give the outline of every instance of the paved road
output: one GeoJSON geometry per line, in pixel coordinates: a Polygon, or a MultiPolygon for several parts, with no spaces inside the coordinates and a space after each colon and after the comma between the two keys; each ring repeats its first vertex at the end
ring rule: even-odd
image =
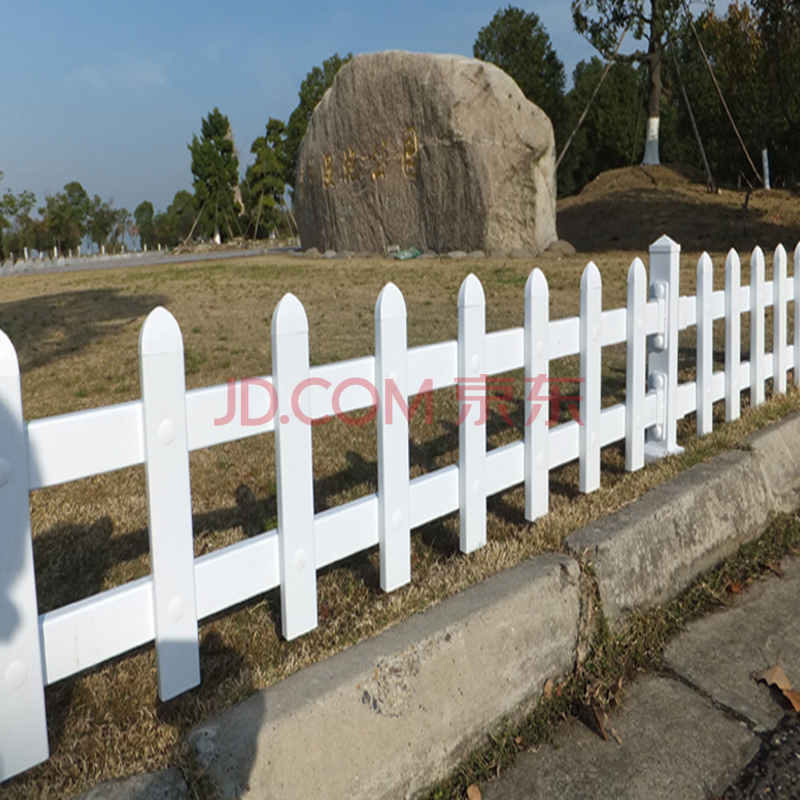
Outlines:
{"type": "MultiPolygon", "coordinates": [[[[215,261],[293,252],[297,248],[283,247],[261,248],[174,254],[167,251],[150,251],[146,253],[133,253],[122,255],[103,257],[96,256],[77,259],[64,259],[65,263],[60,266],[49,260],[47,267],[40,267],[38,261],[18,262],[10,275],[27,274],[49,274],[53,273],[147,266],[162,264],[173,264],[211,260],[215,261]]],[[[3,270],[0,275],[6,275],[3,270]]]]}
{"type": "Polygon", "coordinates": [[[759,754],[742,772],[736,780],[721,796],[721,800],[798,800],[800,796],[800,715],[791,715],[784,718],[774,732],[764,740],[759,754]]]}

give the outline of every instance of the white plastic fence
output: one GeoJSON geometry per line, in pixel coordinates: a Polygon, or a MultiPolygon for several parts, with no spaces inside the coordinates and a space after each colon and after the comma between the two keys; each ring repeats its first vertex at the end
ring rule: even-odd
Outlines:
{"type": "Polygon", "coordinates": [[[739,417],[741,391],[749,388],[752,404],[763,402],[765,381],[772,377],[776,391],[786,391],[788,369],[800,380],[800,244],[794,254],[794,278],[787,278],[785,249],[775,252],[772,282],[765,281],[763,252],[752,254],[750,286],[740,287],[740,263],[734,251],[727,257],[725,291],[712,291],[712,262],[705,254],[698,263],[697,297],[679,297],[679,246],[665,236],[650,247],[650,277],[639,258],[629,268],[627,307],[603,312],[600,270],[591,262],[582,275],[580,317],[550,321],[547,283],[540,269],[533,270],[525,288],[525,327],[486,334],[484,292],[476,276],[466,277],[459,295],[458,340],[408,349],[405,300],[392,283],[381,292],[375,309],[375,356],[309,368],[308,321],[299,300],[289,294],[277,305],[272,322],[273,376],[186,392],[182,335],[174,318],[161,307],[149,314],[139,340],[142,400],[24,423],[17,356],[10,340],[0,332],[0,780],[16,774],[49,757],[43,687],[154,640],[157,654],[159,696],[165,701],[200,683],[198,621],[280,586],[283,636],[294,638],[317,626],[316,570],[378,544],[382,588],[388,592],[411,580],[410,529],[459,510],[461,549],[467,553],[486,544],[486,497],[525,482],[525,516],[531,521],[548,512],[549,470],[579,458],[581,492],[600,487],[600,448],[624,439],[627,470],[641,469],[646,460],[677,451],[677,420],[696,410],[698,434],[711,432],[713,402],[725,399],[726,419],[739,417]],[[143,463],[146,467],[152,574],[40,616],[37,610],[28,494],[33,490],[143,463]],[[193,450],[268,432],[276,436],[278,528],[194,559],[188,452],[193,450]],[[526,380],[524,440],[486,452],[486,426],[477,424],[480,406],[471,387],[460,401],[459,463],[410,480],[408,422],[402,408],[409,396],[523,368],[526,380]],[[378,400],[378,493],[315,515],[313,511],[312,431],[307,419],[374,406],[378,400]],[[548,428],[547,400],[533,391],[536,376],[549,375],[551,360],[580,354],[580,419],[548,428]],[[602,347],[627,343],[626,403],[601,409],[602,347]],[[678,384],[678,333],[697,325],[697,380],[678,384]],[[713,320],[725,319],[725,371],[713,371],[713,320]],[[741,362],[741,313],[750,312],[750,361],[741,362]],[[774,352],[764,353],[765,307],[774,306],[774,352]],[[235,415],[224,425],[230,396],[249,399],[247,416],[235,415]],[[787,343],[787,304],[794,303],[794,343],[787,343]]]}

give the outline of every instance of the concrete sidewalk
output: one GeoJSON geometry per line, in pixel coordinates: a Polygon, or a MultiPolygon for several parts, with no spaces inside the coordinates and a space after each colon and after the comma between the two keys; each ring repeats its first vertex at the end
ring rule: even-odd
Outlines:
{"type": "Polygon", "coordinates": [[[763,735],[775,728],[784,713],[778,698],[753,678],[753,673],[779,663],[795,688],[800,687],[800,559],[787,559],[782,566],[783,577],[771,576],[760,581],[737,598],[733,606],[693,622],[665,651],[666,674],[643,676],[627,688],[620,709],[609,717],[608,727],[620,738],[607,741],[575,720],[565,723],[556,733],[557,748],[547,747],[521,755],[513,767],[497,780],[480,787],[483,800],[529,800],[557,798],[604,800],[703,800],[721,794],[759,750],[763,735]]]}

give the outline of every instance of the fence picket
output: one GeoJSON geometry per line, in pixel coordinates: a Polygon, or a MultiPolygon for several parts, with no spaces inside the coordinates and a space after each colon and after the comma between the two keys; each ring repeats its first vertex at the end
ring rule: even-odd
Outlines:
{"type": "Polygon", "coordinates": [[[524,416],[525,476],[525,518],[531,522],[549,512],[549,459],[548,434],[549,406],[547,402],[535,402],[534,397],[546,397],[549,374],[549,290],[544,274],[537,267],[530,275],[525,286],[525,390],[524,416]]]}
{"type": "Polygon", "coordinates": [[[794,298],[794,329],[793,362],[793,381],[795,386],[800,386],[800,244],[799,242],[794,251],[794,298]]]}
{"type": "Polygon", "coordinates": [[[393,409],[393,388],[404,402],[408,402],[406,305],[402,293],[393,283],[388,283],[380,293],[375,310],[375,350],[376,356],[375,375],[380,404],[377,422],[378,446],[378,483],[380,566],[381,586],[384,591],[391,591],[409,582],[411,578],[411,556],[409,510],[409,420],[401,409],[393,409]]]}
{"type": "Polygon", "coordinates": [[[752,408],[764,402],[765,394],[765,373],[764,364],[765,330],[764,310],[765,306],[765,280],[764,276],[765,268],[763,252],[760,247],[756,247],[751,255],[750,274],[751,279],[750,302],[750,398],[752,408]]]}
{"type": "Polygon", "coordinates": [[[699,259],[697,269],[696,323],[697,331],[696,356],[697,362],[696,379],[697,435],[703,436],[713,432],[713,406],[712,387],[713,365],[713,324],[712,307],[713,285],[713,267],[709,254],[705,253],[699,259]]]}
{"type": "Polygon", "coordinates": [[[740,378],[741,350],[741,318],[740,299],[741,267],[738,253],[731,248],[726,258],[725,285],[725,387],[726,421],[732,421],[740,418],[741,400],[740,378]]]}
{"type": "Polygon", "coordinates": [[[776,392],[785,393],[787,389],[787,257],[785,248],[779,244],[774,253],[773,266],[773,384],[776,392]]]}
{"type": "Polygon", "coordinates": [[[482,410],[488,411],[488,399],[482,409],[481,395],[487,395],[486,377],[485,320],[485,296],[481,283],[474,274],[470,274],[461,285],[458,301],[458,355],[459,417],[459,485],[460,507],[460,550],[468,554],[486,544],[486,424],[478,424],[482,410]]]}
{"type": "Polygon", "coordinates": [[[645,429],[644,424],[646,385],[646,352],[647,338],[645,332],[644,321],[647,299],[647,277],[645,268],[641,259],[637,258],[632,262],[628,275],[627,314],[627,358],[626,381],[626,470],[631,471],[641,469],[645,462],[644,448],[645,442],[645,429]]]}
{"type": "Polygon", "coordinates": [[[316,562],[314,524],[312,440],[310,422],[309,341],[307,316],[300,301],[293,294],[286,294],[278,304],[272,318],[272,357],[277,401],[275,437],[278,505],[279,554],[280,564],[282,629],[285,639],[293,639],[315,628],[318,624],[316,562]]]}
{"type": "Polygon", "coordinates": [[[27,455],[18,360],[13,345],[5,334],[0,331],[0,782],[47,759],[49,752],[44,696],[44,686],[31,532],[27,455]]]}
{"type": "Polygon", "coordinates": [[[166,309],[158,307],[149,314],[141,330],[139,344],[141,389],[142,393],[149,532],[155,621],[158,691],[161,700],[168,700],[200,683],[199,652],[194,572],[192,513],[186,417],[184,356],[182,335],[177,322],[166,309]]]}
{"type": "Polygon", "coordinates": [[[584,270],[581,280],[580,321],[580,372],[583,382],[580,386],[580,418],[581,422],[579,434],[579,490],[583,493],[589,493],[600,488],[602,352],[600,330],[602,311],[602,282],[600,273],[594,262],[590,262],[584,270]]]}

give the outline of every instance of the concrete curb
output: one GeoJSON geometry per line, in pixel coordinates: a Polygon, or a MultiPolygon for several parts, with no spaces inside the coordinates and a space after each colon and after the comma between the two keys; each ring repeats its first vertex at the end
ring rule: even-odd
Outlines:
{"type": "Polygon", "coordinates": [[[627,612],[675,599],[699,575],[736,551],[739,545],[755,538],[765,529],[772,514],[777,511],[787,511],[800,505],[800,415],[795,414],[754,434],[746,442],[747,449],[723,453],[712,461],[692,467],[668,483],[657,487],[626,508],[570,534],[563,543],[567,551],[592,566],[596,575],[604,613],[612,624],[618,624],[627,612]]]}
{"type": "Polygon", "coordinates": [[[523,564],[451,598],[389,630],[298,673],[194,729],[188,743],[224,798],[368,798],[372,800],[415,796],[448,774],[503,717],[520,717],[535,704],[548,677],[558,681],[574,666],[581,601],[579,564],[564,555],[548,554],[523,564]]]}
{"type": "Polygon", "coordinates": [[[170,767],[159,772],[140,774],[105,782],[94,787],[72,799],[74,800],[190,800],[191,795],[187,784],[180,770],[174,767],[170,767]]]}

